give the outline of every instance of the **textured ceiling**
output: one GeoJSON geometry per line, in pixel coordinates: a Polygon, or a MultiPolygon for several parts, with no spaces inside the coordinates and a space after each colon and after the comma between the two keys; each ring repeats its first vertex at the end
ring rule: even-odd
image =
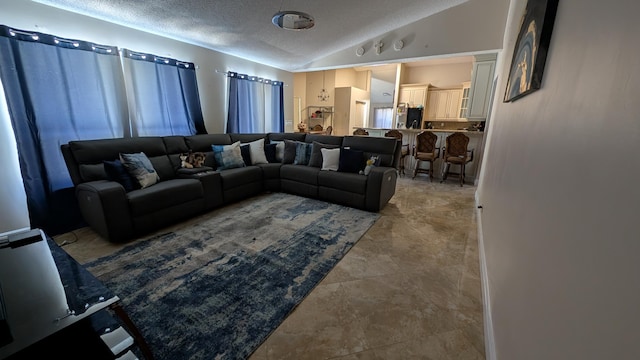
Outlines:
{"type": "Polygon", "coordinates": [[[465,2],[469,0],[304,0],[80,0],[34,0],[41,3],[179,40],[282,69],[292,71],[302,69],[305,65],[339,51],[365,42],[376,36],[381,35],[465,2]],[[305,12],[314,17],[315,26],[309,30],[297,31],[279,29],[271,23],[272,15],[281,10],[292,10],[305,12]]]}

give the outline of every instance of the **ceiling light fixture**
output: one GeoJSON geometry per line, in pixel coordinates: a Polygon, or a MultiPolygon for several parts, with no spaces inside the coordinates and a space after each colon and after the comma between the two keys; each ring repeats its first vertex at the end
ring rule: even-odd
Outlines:
{"type": "Polygon", "coordinates": [[[324,102],[328,101],[329,95],[325,88],[325,71],[323,71],[323,87],[318,97],[320,101],[324,102]]]}
{"type": "Polygon", "coordinates": [[[272,23],[280,28],[288,30],[294,30],[298,31],[312,28],[314,25],[314,19],[308,14],[302,12],[294,11],[279,11],[274,15],[272,19],[272,23]]]}

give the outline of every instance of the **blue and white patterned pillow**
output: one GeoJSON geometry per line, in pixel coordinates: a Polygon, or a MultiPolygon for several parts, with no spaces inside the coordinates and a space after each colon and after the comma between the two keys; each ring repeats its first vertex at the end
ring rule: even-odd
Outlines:
{"type": "Polygon", "coordinates": [[[141,188],[145,188],[155,184],[160,180],[158,175],[150,161],[144,152],[139,153],[132,153],[128,154],[124,153],[120,153],[120,160],[131,176],[136,179],[141,188]]]}
{"type": "Polygon", "coordinates": [[[243,167],[246,165],[242,157],[240,145],[240,140],[230,145],[212,145],[215,160],[217,165],[217,169],[220,170],[243,167]]]}
{"type": "Polygon", "coordinates": [[[296,147],[296,151],[294,160],[294,164],[301,165],[308,165],[311,157],[312,144],[308,143],[301,142],[297,142],[296,147]]]}

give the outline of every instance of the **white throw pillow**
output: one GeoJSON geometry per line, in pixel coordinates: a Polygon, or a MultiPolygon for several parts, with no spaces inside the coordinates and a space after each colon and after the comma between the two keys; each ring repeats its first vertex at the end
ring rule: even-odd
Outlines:
{"type": "Polygon", "coordinates": [[[322,166],[321,170],[337,171],[339,166],[340,148],[329,149],[327,148],[321,148],[322,156],[322,166]]]}
{"type": "Polygon", "coordinates": [[[250,149],[251,161],[252,165],[261,164],[268,164],[264,150],[264,139],[260,139],[249,143],[250,149]]]}

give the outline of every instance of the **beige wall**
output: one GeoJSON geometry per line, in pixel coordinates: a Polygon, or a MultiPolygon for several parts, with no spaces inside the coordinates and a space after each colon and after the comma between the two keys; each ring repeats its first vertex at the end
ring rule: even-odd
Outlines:
{"type": "Polygon", "coordinates": [[[631,0],[616,1],[615,5],[597,0],[560,0],[541,89],[512,103],[502,103],[504,89],[520,19],[526,0],[514,0],[505,38],[505,48],[497,72],[499,79],[477,196],[481,206],[482,251],[485,255],[490,312],[495,342],[495,358],[502,360],[565,360],[640,359],[640,280],[639,242],[640,192],[635,188],[640,182],[640,121],[638,103],[640,91],[640,49],[637,45],[639,3],[631,0]]]}
{"type": "Polygon", "coordinates": [[[471,61],[467,63],[435,65],[415,67],[404,67],[403,83],[410,84],[430,84],[437,87],[461,87],[463,82],[470,81],[473,64],[471,61]]]}

